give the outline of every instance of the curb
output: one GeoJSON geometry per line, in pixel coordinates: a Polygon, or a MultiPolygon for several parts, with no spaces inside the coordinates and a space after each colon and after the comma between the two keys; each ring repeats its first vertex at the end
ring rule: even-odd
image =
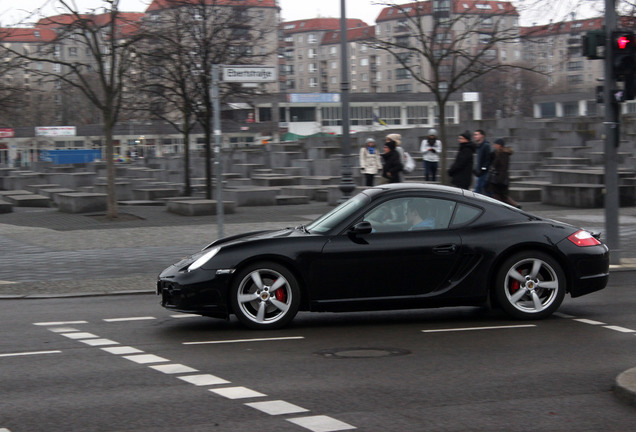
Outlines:
{"type": "Polygon", "coordinates": [[[616,379],[615,385],[613,390],[616,396],[622,401],[632,406],[636,406],[636,368],[632,368],[625,371],[618,375],[616,379]]]}

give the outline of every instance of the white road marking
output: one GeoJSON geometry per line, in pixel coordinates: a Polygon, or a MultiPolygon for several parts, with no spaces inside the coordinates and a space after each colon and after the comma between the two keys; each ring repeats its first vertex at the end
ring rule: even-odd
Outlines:
{"type": "MultiPolygon", "coordinates": [[[[180,364],[156,364],[160,363],[169,363],[168,359],[151,354],[146,354],[141,350],[128,346],[111,346],[99,348],[104,351],[115,355],[128,354],[134,355],[121,355],[126,359],[139,364],[148,364],[150,368],[168,374],[174,374],[176,378],[197,386],[210,386],[230,384],[227,380],[210,374],[180,375],[177,374],[190,374],[199,370],[180,364]]],[[[120,343],[86,332],[80,332],[73,328],[65,327],[53,327],[74,324],[87,324],[86,320],[61,322],[35,323],[33,325],[50,326],[49,330],[64,336],[95,347],[103,345],[116,345],[120,343]]],[[[315,432],[329,432],[356,429],[356,427],[324,415],[304,417],[286,420],[315,432]]],[[[268,414],[273,415],[293,414],[309,411],[305,408],[280,400],[260,402],[244,404],[268,414]]],[[[207,391],[229,399],[240,399],[266,397],[267,395],[242,386],[212,388],[207,391]]],[[[243,339],[224,341],[187,342],[183,345],[253,342],[305,339],[301,336],[294,337],[266,338],[243,339]]],[[[52,353],[61,353],[61,351],[45,351],[28,353],[0,354],[0,357],[15,355],[26,355],[52,353]]],[[[154,318],[123,318],[104,320],[108,322],[121,321],[135,321],[141,319],[155,319],[154,318]]],[[[181,318],[199,316],[184,314],[175,316],[181,318]]],[[[10,432],[9,430],[0,428],[0,432],[10,432]]]]}
{"type": "Polygon", "coordinates": [[[100,348],[103,350],[112,354],[120,355],[122,354],[126,354],[143,353],[143,351],[129,346],[118,346],[116,347],[112,347],[100,348]]]}
{"type": "Polygon", "coordinates": [[[100,346],[113,345],[117,345],[120,343],[107,339],[102,338],[99,338],[95,339],[90,339],[80,340],[80,342],[84,343],[91,346],[100,346]]]}
{"type": "Polygon", "coordinates": [[[170,360],[151,354],[139,354],[141,355],[122,356],[126,359],[135,362],[139,364],[143,364],[156,363],[167,362],[170,360]]]}
{"type": "Polygon", "coordinates": [[[44,322],[34,323],[34,325],[39,326],[50,326],[67,325],[82,324],[86,324],[89,322],[85,321],[63,321],[61,322],[44,322]]]}
{"type": "Polygon", "coordinates": [[[613,330],[624,333],[633,333],[636,331],[631,329],[619,326],[618,326],[608,325],[610,326],[605,326],[603,327],[612,330],[613,330]]]}
{"type": "Polygon", "coordinates": [[[0,428],[0,432],[12,432],[8,429],[4,428],[0,428]]]}
{"type": "Polygon", "coordinates": [[[204,386],[224,384],[228,384],[231,382],[210,374],[201,374],[197,375],[183,376],[176,377],[191,384],[198,386],[204,386]]]}
{"type": "Polygon", "coordinates": [[[183,313],[185,314],[171,315],[169,316],[172,318],[180,319],[184,318],[187,318],[202,317],[201,315],[193,314],[187,314],[183,313]]]}
{"type": "Polygon", "coordinates": [[[57,333],[66,333],[77,332],[80,330],[70,327],[60,327],[56,328],[49,328],[50,331],[57,333]]]}
{"type": "Polygon", "coordinates": [[[558,317],[566,319],[571,319],[576,317],[560,312],[555,312],[553,315],[558,317]]]}
{"type": "Polygon", "coordinates": [[[310,411],[306,409],[290,403],[286,402],[282,400],[275,400],[271,401],[248,403],[244,404],[246,405],[266,413],[270,415],[276,415],[291,414],[310,411]]]}
{"type": "Polygon", "coordinates": [[[489,330],[507,329],[516,328],[520,328],[537,327],[533,324],[528,324],[526,325],[519,325],[497,326],[476,327],[462,328],[438,329],[426,330],[422,330],[423,333],[450,332],[468,331],[489,330]]]}
{"type": "Polygon", "coordinates": [[[264,394],[250,389],[242,386],[236,387],[231,387],[215,389],[209,389],[209,391],[230,399],[238,399],[259,397],[263,397],[268,396],[264,394]]]}
{"type": "Polygon", "coordinates": [[[150,320],[154,320],[157,318],[150,316],[146,316],[144,317],[137,317],[117,318],[113,318],[105,319],[102,321],[109,322],[118,322],[135,321],[150,320]]]}
{"type": "MultiPolygon", "coordinates": [[[[0,357],[6,357],[23,356],[34,355],[55,354],[60,353],[63,351],[56,350],[52,350],[50,351],[36,351],[30,352],[10,353],[0,354],[0,357]]],[[[0,432],[2,432],[2,429],[0,429],[0,432]]]]}
{"type": "Polygon", "coordinates": [[[292,337],[282,337],[264,338],[242,339],[229,340],[211,341],[202,341],[188,342],[184,342],[183,345],[190,345],[213,344],[240,343],[251,342],[277,341],[284,340],[292,340],[305,339],[301,336],[294,336],[292,337]]]}
{"type": "Polygon", "coordinates": [[[597,321],[586,319],[581,319],[577,318],[573,320],[575,321],[592,325],[605,325],[605,323],[597,321]]]}
{"type": "Polygon", "coordinates": [[[174,374],[187,373],[198,372],[198,370],[181,364],[169,364],[165,365],[154,365],[149,367],[153,369],[166,374],[174,374]]]}
{"type": "Polygon", "coordinates": [[[299,417],[301,418],[288,419],[288,421],[310,430],[313,432],[330,432],[356,429],[356,427],[324,415],[317,415],[319,416],[299,417]]]}
{"type": "Polygon", "coordinates": [[[81,339],[98,338],[98,336],[91,333],[85,332],[76,332],[72,333],[64,333],[61,335],[71,339],[77,340],[81,339]]]}

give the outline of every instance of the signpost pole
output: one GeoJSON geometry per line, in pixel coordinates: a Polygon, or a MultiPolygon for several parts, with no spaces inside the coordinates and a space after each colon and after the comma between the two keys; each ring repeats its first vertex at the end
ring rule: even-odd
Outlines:
{"type": "Polygon", "coordinates": [[[221,131],[220,112],[219,89],[219,65],[212,65],[212,89],[213,111],[214,148],[214,170],[216,178],[216,209],[217,217],[218,237],[221,238],[224,236],[224,213],[222,191],[222,166],[221,159],[222,155],[221,148],[221,131]]]}

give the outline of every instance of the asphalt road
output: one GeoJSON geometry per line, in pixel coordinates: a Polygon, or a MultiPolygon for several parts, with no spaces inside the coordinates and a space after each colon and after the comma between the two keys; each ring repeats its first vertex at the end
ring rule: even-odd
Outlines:
{"type": "Polygon", "coordinates": [[[328,431],[357,429],[367,431],[633,431],[635,408],[619,401],[611,390],[618,373],[633,366],[636,355],[636,296],[632,280],[635,272],[613,273],[608,289],[577,299],[567,299],[556,316],[539,322],[511,321],[500,314],[472,308],[349,314],[300,314],[289,329],[264,332],[245,330],[236,322],[173,314],[160,308],[156,296],[148,295],[32,300],[7,300],[0,302],[0,361],[2,396],[0,400],[0,431],[20,432],[59,431],[328,431]]]}

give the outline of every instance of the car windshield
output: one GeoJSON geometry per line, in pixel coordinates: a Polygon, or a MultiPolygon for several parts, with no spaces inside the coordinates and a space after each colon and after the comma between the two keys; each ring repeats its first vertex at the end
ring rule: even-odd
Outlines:
{"type": "Polygon", "coordinates": [[[328,232],[340,223],[367,204],[370,199],[366,194],[360,193],[341,204],[329,212],[317,219],[306,227],[309,232],[318,234],[328,232]]]}

